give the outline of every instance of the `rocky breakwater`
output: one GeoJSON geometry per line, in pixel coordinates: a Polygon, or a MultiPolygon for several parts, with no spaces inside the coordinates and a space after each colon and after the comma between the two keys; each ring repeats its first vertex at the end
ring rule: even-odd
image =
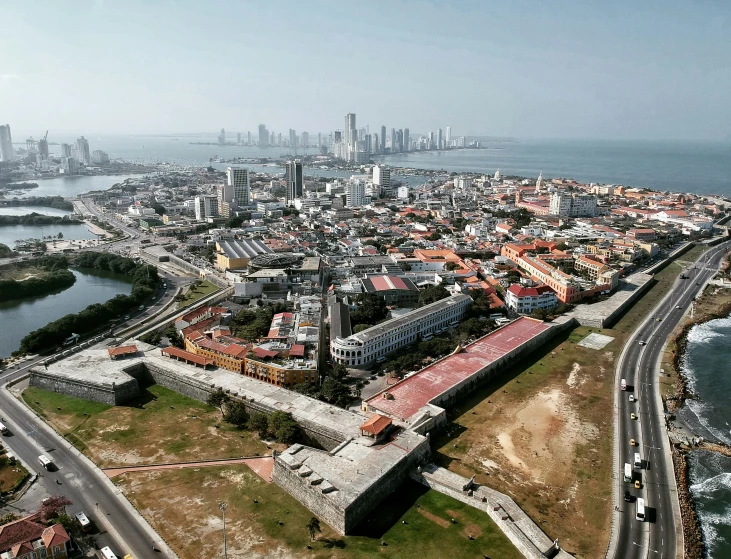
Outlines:
{"type": "Polygon", "coordinates": [[[688,559],[703,559],[705,555],[705,545],[703,534],[694,499],[690,491],[689,467],[687,461],[687,453],[679,448],[674,448],[672,455],[681,512],[684,541],[684,551],[683,558],[688,559]]]}

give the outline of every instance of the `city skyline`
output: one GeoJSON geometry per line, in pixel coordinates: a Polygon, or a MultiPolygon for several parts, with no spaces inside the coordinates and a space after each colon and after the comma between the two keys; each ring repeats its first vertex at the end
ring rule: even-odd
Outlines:
{"type": "Polygon", "coordinates": [[[433,121],[445,122],[465,136],[628,139],[655,138],[719,139],[731,138],[731,108],[725,97],[731,78],[725,69],[731,50],[731,40],[726,32],[731,15],[728,5],[671,3],[658,7],[622,3],[591,7],[572,1],[549,7],[523,3],[489,6],[473,2],[443,4],[395,2],[367,8],[314,3],[303,13],[293,11],[290,4],[245,7],[227,1],[204,7],[186,2],[148,6],[137,2],[118,5],[98,1],[72,7],[15,3],[4,8],[11,24],[0,38],[0,48],[11,53],[0,72],[0,106],[10,109],[0,119],[22,130],[86,133],[176,133],[209,130],[218,122],[228,129],[255,132],[257,123],[268,122],[272,130],[331,131],[348,111],[354,111],[360,123],[408,123],[411,130],[429,132],[433,121]],[[223,21],[247,20],[247,33],[228,36],[223,21]],[[246,59],[246,72],[230,73],[231,62],[246,59]],[[148,21],[166,21],[165,29],[152,31],[148,21]],[[229,86],[221,89],[218,78],[225,75],[229,86]],[[19,44],[34,44],[34,49],[18,49],[19,44]],[[284,84],[296,84],[296,96],[284,84]],[[336,47],[347,39],[350,49],[336,47]],[[379,13],[379,24],[374,26],[373,13],[379,13]]]}

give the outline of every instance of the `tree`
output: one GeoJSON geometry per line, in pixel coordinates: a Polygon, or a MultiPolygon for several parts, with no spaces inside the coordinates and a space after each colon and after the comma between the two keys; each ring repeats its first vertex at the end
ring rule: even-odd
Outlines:
{"type": "Polygon", "coordinates": [[[440,300],[445,298],[449,296],[449,292],[447,291],[445,287],[441,285],[431,285],[427,287],[420,293],[419,298],[419,305],[426,305],[440,300]]]}
{"type": "Polygon", "coordinates": [[[436,241],[441,240],[442,236],[439,232],[435,232],[425,238],[429,239],[428,240],[432,241],[436,241]]]}
{"type": "Polygon", "coordinates": [[[229,395],[224,392],[222,388],[218,388],[210,394],[207,399],[207,404],[215,407],[219,408],[221,412],[223,417],[225,418],[225,412],[224,410],[226,405],[230,400],[229,395]]]}
{"type": "Polygon", "coordinates": [[[226,421],[239,428],[245,427],[248,423],[249,416],[243,403],[238,401],[230,401],[226,407],[226,421]]]}
{"type": "Polygon", "coordinates": [[[323,398],[327,402],[340,407],[346,407],[352,398],[349,386],[340,379],[333,376],[328,376],[323,383],[320,391],[323,398]]]}
{"type": "Polygon", "coordinates": [[[11,512],[12,513],[7,513],[4,515],[0,517],[0,525],[4,525],[15,521],[20,519],[21,517],[20,516],[16,514],[11,512]]]}
{"type": "Polygon", "coordinates": [[[307,524],[306,527],[310,536],[311,541],[315,541],[316,534],[321,532],[320,520],[313,516],[307,524]]]}
{"type": "Polygon", "coordinates": [[[365,324],[357,324],[353,329],[353,333],[358,333],[363,331],[371,327],[371,325],[365,324]]]}
{"type": "Polygon", "coordinates": [[[275,411],[268,417],[268,430],[275,438],[280,443],[290,444],[295,441],[299,432],[299,427],[291,414],[283,411],[275,411]]]}
{"type": "Polygon", "coordinates": [[[63,495],[57,495],[55,496],[50,496],[42,502],[37,512],[40,516],[41,521],[45,523],[49,521],[50,519],[58,516],[63,510],[65,506],[73,505],[72,501],[63,495]]]}
{"type": "Polygon", "coordinates": [[[166,211],[164,206],[158,203],[156,203],[152,205],[152,207],[157,215],[164,215],[166,211]]]}
{"type": "Polygon", "coordinates": [[[459,268],[459,265],[455,262],[449,261],[451,262],[447,262],[445,266],[445,270],[449,271],[453,271],[459,268]]]}
{"type": "Polygon", "coordinates": [[[533,318],[540,320],[546,320],[548,316],[548,312],[544,309],[537,309],[532,312],[530,316],[533,318]]]}
{"type": "Polygon", "coordinates": [[[269,425],[267,415],[260,412],[256,412],[251,415],[248,420],[247,424],[247,428],[252,431],[256,431],[261,438],[266,438],[268,434],[269,425]]]}
{"type": "Polygon", "coordinates": [[[57,235],[58,240],[63,239],[63,233],[61,232],[60,231],[57,235]]]}

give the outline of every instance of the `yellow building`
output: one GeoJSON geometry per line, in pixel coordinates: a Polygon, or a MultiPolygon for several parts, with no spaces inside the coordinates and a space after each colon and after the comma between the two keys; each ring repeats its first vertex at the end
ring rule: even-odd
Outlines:
{"type": "Polygon", "coordinates": [[[272,253],[271,249],[261,241],[253,239],[243,239],[239,240],[221,240],[216,242],[216,248],[217,268],[221,270],[239,270],[247,268],[251,258],[259,255],[272,253]]]}

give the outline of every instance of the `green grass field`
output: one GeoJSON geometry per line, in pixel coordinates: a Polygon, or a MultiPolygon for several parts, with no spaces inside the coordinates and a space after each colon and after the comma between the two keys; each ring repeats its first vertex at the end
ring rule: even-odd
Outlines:
{"type": "Polygon", "coordinates": [[[207,281],[202,281],[199,286],[192,285],[186,292],[183,300],[178,303],[178,308],[182,308],[195,302],[211,294],[220,289],[213,284],[207,281]]]}
{"type": "Polygon", "coordinates": [[[387,497],[350,536],[339,536],[321,521],[322,531],[313,543],[305,526],[313,515],[307,509],[275,484],[267,484],[243,465],[223,468],[123,474],[116,482],[139,511],[154,510],[148,517],[154,526],[173,547],[182,559],[193,559],[202,556],[217,557],[222,553],[221,532],[209,529],[220,516],[218,502],[227,501],[226,515],[229,537],[229,553],[245,552],[266,556],[270,550],[279,549],[279,556],[301,556],[319,559],[331,558],[354,559],[378,557],[398,559],[481,558],[485,556],[495,559],[516,559],[522,557],[486,514],[413,482],[407,482],[398,492],[387,497]],[[192,537],[198,542],[194,549],[186,544],[192,537]],[[198,518],[200,522],[188,523],[185,518],[198,518]]]}
{"type": "Polygon", "coordinates": [[[58,431],[101,467],[202,459],[218,459],[265,454],[268,448],[255,434],[241,430],[221,421],[221,415],[218,409],[157,385],[152,385],[144,390],[142,397],[123,406],[110,406],[30,387],[23,392],[24,401],[58,431]]]}

